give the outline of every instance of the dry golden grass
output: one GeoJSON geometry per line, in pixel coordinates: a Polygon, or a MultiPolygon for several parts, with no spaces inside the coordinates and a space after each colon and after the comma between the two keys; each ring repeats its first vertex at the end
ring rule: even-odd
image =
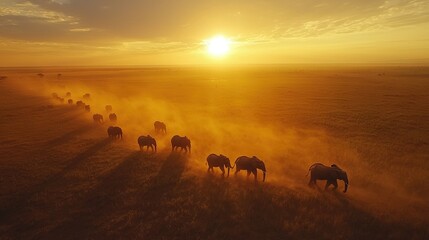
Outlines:
{"type": "Polygon", "coordinates": [[[2,69],[1,74],[9,77],[0,81],[0,130],[0,176],[0,236],[5,239],[47,238],[52,239],[111,238],[176,239],[428,239],[428,210],[429,142],[429,85],[427,68],[314,68],[301,70],[297,66],[235,69],[171,68],[135,69],[2,69]],[[257,155],[267,163],[267,182],[255,184],[252,180],[247,181],[243,173],[236,177],[221,178],[219,169],[214,175],[206,173],[205,157],[210,153],[223,153],[233,160],[240,155],[257,155]],[[305,174],[313,162],[336,163],[347,171],[350,179],[350,189],[345,195],[340,191],[323,191],[323,182],[318,182],[320,189],[308,189],[305,174]],[[92,113],[102,113],[108,119],[104,106],[110,103],[124,132],[124,141],[107,140],[108,121],[101,126],[92,123],[92,113]],[[91,114],[50,98],[53,91],[62,96],[71,91],[73,100],[81,100],[84,93],[91,93],[91,114]],[[192,140],[192,154],[171,154],[169,139],[175,134],[186,135],[192,140]],[[153,134],[158,142],[158,153],[153,155],[138,151],[137,136],[153,134]],[[167,123],[167,136],[155,135],[152,124],[156,119],[167,123]],[[36,77],[37,72],[44,72],[45,78],[36,77]],[[60,71],[61,81],[55,78],[60,71]]]}

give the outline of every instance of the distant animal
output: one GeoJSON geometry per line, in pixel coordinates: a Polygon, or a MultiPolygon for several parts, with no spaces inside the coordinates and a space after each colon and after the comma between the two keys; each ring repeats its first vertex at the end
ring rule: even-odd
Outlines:
{"type": "Polygon", "coordinates": [[[145,136],[140,136],[137,141],[138,143],[141,151],[146,145],[148,151],[149,147],[150,147],[152,151],[156,152],[157,151],[157,147],[156,140],[152,137],[149,135],[145,136]]]}
{"type": "Polygon", "coordinates": [[[66,97],[71,97],[71,92],[67,92],[66,95],[66,97]]]}
{"type": "Polygon", "coordinates": [[[155,121],[154,124],[155,132],[167,133],[166,132],[166,126],[163,122],[157,121],[155,121]]]}
{"type": "Polygon", "coordinates": [[[43,78],[44,76],[44,74],[42,73],[38,73],[37,75],[38,77],[43,78]]]}
{"type": "Polygon", "coordinates": [[[109,120],[112,122],[116,122],[117,120],[117,115],[115,113],[111,113],[110,115],[109,113],[109,120]]]}
{"type": "Polygon", "coordinates": [[[90,105],[85,105],[85,111],[90,112],[90,105]]]}
{"type": "Polygon", "coordinates": [[[81,101],[77,101],[76,104],[79,108],[80,107],[84,108],[85,107],[85,103],[81,101]]]}
{"type": "Polygon", "coordinates": [[[91,94],[87,93],[83,95],[83,98],[86,99],[90,99],[90,95],[91,94]]]}
{"type": "Polygon", "coordinates": [[[333,164],[329,167],[324,165],[320,163],[316,163],[312,165],[311,165],[308,172],[310,173],[310,177],[309,186],[313,186],[316,185],[316,180],[327,180],[327,182],[325,186],[325,191],[332,184],[335,190],[338,186],[337,179],[344,181],[345,184],[344,193],[347,192],[349,182],[348,181],[348,177],[346,172],[338,167],[337,165],[333,164]]]}
{"type": "Polygon", "coordinates": [[[122,138],[123,133],[121,128],[120,127],[110,126],[107,131],[108,132],[108,136],[112,138],[119,138],[123,139],[122,138]]]}
{"type": "Polygon", "coordinates": [[[93,117],[94,122],[98,123],[102,123],[103,121],[103,116],[100,114],[94,114],[93,117]]]}
{"type": "Polygon", "coordinates": [[[225,174],[225,172],[224,168],[228,168],[228,172],[227,176],[229,176],[229,174],[231,167],[232,169],[235,167],[231,166],[230,159],[227,157],[221,154],[219,155],[214,154],[210,154],[207,158],[208,170],[207,169],[208,173],[211,169],[212,172],[214,172],[213,167],[218,167],[220,168],[222,172],[222,176],[226,175],[225,174]]]}
{"type": "Polygon", "coordinates": [[[62,75],[60,72],[58,75],[57,73],[57,79],[60,79],[62,75]]]}
{"type": "Polygon", "coordinates": [[[107,112],[111,112],[112,110],[112,106],[110,105],[106,105],[105,108],[107,112]]]}
{"type": "Polygon", "coordinates": [[[73,104],[73,100],[72,99],[68,99],[68,104],[73,104]]]}
{"type": "Polygon", "coordinates": [[[191,149],[191,143],[190,139],[185,136],[183,137],[176,135],[172,137],[171,141],[172,147],[172,151],[173,151],[180,147],[182,152],[182,150],[185,150],[185,152],[188,152],[188,148],[190,153],[191,149]]]}
{"type": "Polygon", "coordinates": [[[263,181],[265,181],[266,173],[266,168],[264,162],[255,156],[251,157],[243,156],[241,156],[236,159],[235,163],[236,169],[235,176],[241,170],[247,170],[247,177],[249,177],[251,173],[253,173],[255,180],[256,182],[257,180],[257,169],[259,169],[263,171],[263,181]]]}

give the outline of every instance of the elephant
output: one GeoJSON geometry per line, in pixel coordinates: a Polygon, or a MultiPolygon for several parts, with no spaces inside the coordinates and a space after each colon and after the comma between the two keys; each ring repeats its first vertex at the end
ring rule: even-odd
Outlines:
{"type": "Polygon", "coordinates": [[[116,122],[117,120],[117,115],[115,113],[111,113],[110,115],[109,113],[109,120],[112,122],[116,122]]]}
{"type": "Polygon", "coordinates": [[[166,133],[166,127],[165,123],[159,121],[155,121],[154,124],[155,132],[159,133],[158,132],[166,133]]]}
{"type": "Polygon", "coordinates": [[[112,110],[112,106],[110,105],[106,105],[105,108],[107,112],[111,112],[112,110]]]}
{"type": "Polygon", "coordinates": [[[221,154],[219,155],[214,154],[210,154],[207,158],[208,170],[207,170],[209,173],[210,169],[213,173],[213,167],[218,167],[220,168],[222,172],[222,176],[226,175],[225,174],[225,170],[224,169],[225,167],[229,169],[228,170],[227,176],[229,176],[229,174],[231,167],[232,169],[235,167],[231,166],[230,159],[227,157],[221,154]]]}
{"type": "Polygon", "coordinates": [[[316,185],[316,180],[327,180],[327,182],[325,186],[325,190],[328,189],[328,188],[331,184],[334,185],[334,189],[337,189],[338,186],[337,179],[342,180],[344,181],[345,185],[344,191],[342,192],[346,193],[348,188],[348,183],[349,185],[347,173],[336,165],[334,164],[333,163],[330,167],[324,165],[320,163],[316,163],[312,165],[311,165],[308,171],[311,175],[309,183],[309,186],[313,186],[316,185]]]}
{"type": "Polygon", "coordinates": [[[241,170],[247,170],[247,177],[249,177],[251,173],[253,173],[255,178],[255,181],[257,181],[257,169],[259,169],[263,171],[263,182],[265,181],[266,173],[266,168],[264,162],[255,156],[251,157],[243,156],[241,156],[236,159],[235,163],[236,169],[235,176],[241,170]]]}
{"type": "Polygon", "coordinates": [[[85,111],[90,112],[90,105],[85,105],[85,111]]]}
{"type": "Polygon", "coordinates": [[[83,98],[86,99],[90,99],[90,95],[91,94],[87,93],[83,95],[83,98]]]}
{"type": "Polygon", "coordinates": [[[93,117],[94,122],[99,123],[101,124],[103,121],[103,116],[100,114],[94,114],[93,117]]]}
{"type": "Polygon", "coordinates": [[[171,141],[172,147],[172,151],[173,151],[179,147],[180,147],[182,151],[184,148],[185,152],[188,152],[188,147],[189,149],[189,153],[191,150],[191,143],[190,139],[185,136],[183,137],[176,135],[172,137],[171,141]]]}
{"type": "Polygon", "coordinates": [[[123,133],[121,128],[119,127],[110,126],[107,131],[109,136],[109,137],[114,138],[121,138],[122,140],[122,135],[123,133]]]}
{"type": "Polygon", "coordinates": [[[68,99],[68,104],[73,104],[73,100],[72,99],[68,99]]]}
{"type": "Polygon", "coordinates": [[[78,107],[85,107],[85,103],[82,101],[77,101],[76,104],[78,107]]]}
{"type": "Polygon", "coordinates": [[[157,151],[157,144],[155,139],[149,135],[146,136],[140,136],[137,141],[138,143],[141,151],[145,145],[146,146],[148,151],[149,147],[155,152],[157,151]]]}
{"type": "Polygon", "coordinates": [[[66,95],[66,97],[71,97],[71,92],[67,92],[66,95]]]}

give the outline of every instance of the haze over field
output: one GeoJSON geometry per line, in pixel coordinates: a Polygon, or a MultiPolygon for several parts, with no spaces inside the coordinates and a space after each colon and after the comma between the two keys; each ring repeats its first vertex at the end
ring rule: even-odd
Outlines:
{"type": "MultiPolygon", "coordinates": [[[[428,68],[361,67],[345,68],[316,67],[273,66],[245,68],[171,68],[115,69],[70,68],[66,69],[2,69],[9,78],[2,81],[2,130],[2,154],[1,173],[3,177],[2,192],[3,230],[9,237],[61,236],[75,230],[74,237],[103,236],[179,238],[193,234],[195,238],[231,238],[239,236],[277,238],[288,236],[294,238],[335,237],[347,239],[367,237],[374,238],[400,238],[408,236],[418,239],[427,236],[428,194],[428,126],[428,68]],[[245,180],[245,173],[221,179],[219,168],[211,178],[206,172],[205,158],[211,153],[224,154],[232,160],[242,155],[257,156],[266,162],[267,182],[255,185],[245,180]],[[324,182],[318,182],[320,190],[308,188],[307,168],[314,162],[329,164],[335,163],[347,171],[350,181],[349,193],[323,191],[324,182]],[[111,104],[125,135],[122,141],[106,142],[108,121],[104,107],[111,104]],[[192,155],[170,155],[170,137],[176,134],[188,136],[192,142],[192,155]],[[62,96],[71,91],[73,101],[81,100],[84,93],[91,93],[91,100],[83,100],[92,107],[90,113],[51,98],[52,91],[62,96]],[[137,137],[149,134],[158,140],[158,154],[139,153],[137,137]],[[154,120],[165,121],[168,133],[164,136],[153,133],[154,120]],[[102,113],[106,122],[101,127],[91,123],[93,113],[102,113]],[[35,75],[41,70],[46,75],[42,78],[35,75]],[[37,221],[39,225],[33,226],[30,221],[37,221]],[[210,228],[215,223],[217,230],[210,228]]],[[[341,181],[339,189],[345,188],[341,181]]]]}

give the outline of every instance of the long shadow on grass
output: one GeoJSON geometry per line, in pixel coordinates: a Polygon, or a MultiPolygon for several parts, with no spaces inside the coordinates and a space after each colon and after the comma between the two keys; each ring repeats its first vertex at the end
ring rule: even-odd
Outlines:
{"type": "Polygon", "coordinates": [[[92,125],[87,125],[71,131],[58,137],[48,141],[46,144],[47,147],[53,147],[61,145],[69,141],[78,135],[82,134],[89,131],[90,130],[95,126],[92,125]]]}
{"type": "Polygon", "coordinates": [[[31,187],[26,191],[16,197],[13,202],[8,206],[0,208],[0,222],[4,221],[18,210],[23,209],[26,205],[29,199],[36,194],[44,190],[53,184],[58,184],[58,183],[66,173],[76,168],[84,161],[108,145],[112,140],[107,138],[100,141],[94,144],[90,147],[69,160],[68,164],[59,172],[43,181],[42,182],[31,187]]]}

